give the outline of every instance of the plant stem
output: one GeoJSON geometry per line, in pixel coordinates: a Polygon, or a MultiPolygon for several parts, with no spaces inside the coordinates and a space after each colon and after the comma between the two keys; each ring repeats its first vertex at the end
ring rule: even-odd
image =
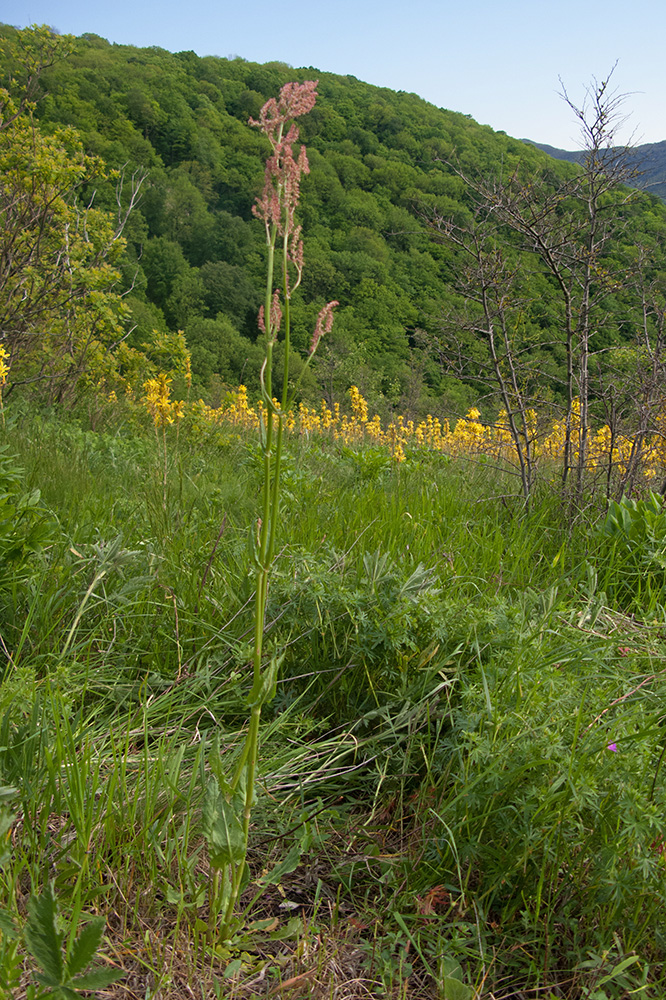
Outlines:
{"type": "Polygon", "coordinates": [[[82,600],[72,625],[67,636],[60,655],[64,658],[73,638],[88,601],[97,585],[106,574],[108,570],[104,569],[97,572],[92,582],[88,588],[82,600]]]}
{"type": "Polygon", "coordinates": [[[247,865],[247,850],[257,768],[260,723],[263,704],[273,696],[279,660],[274,659],[262,670],[264,634],[270,573],[274,561],[279,517],[280,478],[285,418],[289,403],[290,299],[293,288],[299,285],[302,269],[302,245],[299,228],[294,225],[294,210],[298,201],[298,176],[308,168],[304,149],[296,162],[291,145],[299,135],[293,124],[283,145],[285,122],[308,111],[314,104],[316,82],[290,85],[281,90],[280,102],[270,101],[263,107],[261,121],[251,123],[260,126],[271,142],[274,155],[267,161],[265,194],[257,200],[257,213],[266,224],[267,268],[263,314],[266,353],[261,372],[262,403],[266,416],[260,426],[263,473],[261,514],[254,543],[256,572],[252,665],[253,685],[249,700],[250,716],[247,734],[230,785],[229,803],[242,795],[242,817],[236,804],[234,819],[241,824],[240,846],[231,851],[230,890],[223,920],[223,936],[228,937],[247,865]],[[272,384],[273,349],[278,337],[282,319],[278,302],[281,296],[284,307],[284,353],[281,404],[274,403],[272,384]],[[274,287],[275,261],[278,232],[281,237],[281,262],[282,295],[274,287]],[[290,282],[290,264],[298,274],[292,289],[290,282]]]}

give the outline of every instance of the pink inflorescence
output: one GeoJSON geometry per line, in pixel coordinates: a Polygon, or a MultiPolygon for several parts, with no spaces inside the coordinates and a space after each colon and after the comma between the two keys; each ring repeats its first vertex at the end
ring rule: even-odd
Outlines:
{"type": "Polygon", "coordinates": [[[340,304],[334,300],[325,305],[318,315],[316,322],[309,353],[311,356],[316,350],[319,342],[322,336],[330,332],[333,324],[333,308],[340,304]]]}
{"type": "Polygon", "coordinates": [[[280,304],[280,291],[275,289],[270,307],[270,321],[268,331],[266,329],[264,310],[264,305],[260,306],[258,320],[258,325],[261,332],[268,334],[268,340],[272,343],[274,343],[279,332],[282,320],[282,312],[280,304]]]}
{"type": "Polygon", "coordinates": [[[253,208],[254,215],[264,221],[269,239],[270,226],[275,225],[280,235],[286,235],[289,240],[289,256],[300,274],[302,267],[302,248],[300,244],[300,232],[296,233],[294,221],[294,212],[299,200],[301,175],[310,173],[305,147],[301,146],[296,159],[293,147],[298,140],[299,132],[292,120],[309,112],[315,106],[317,81],[308,81],[302,84],[291,83],[284,86],[277,101],[273,97],[262,107],[259,120],[249,119],[250,124],[261,129],[270,141],[273,151],[266,163],[264,188],[253,208]],[[285,137],[284,129],[287,122],[292,122],[285,137]]]}
{"type": "Polygon", "coordinates": [[[278,100],[271,98],[261,109],[259,119],[249,119],[249,124],[261,128],[275,147],[277,143],[281,128],[286,122],[309,113],[315,106],[317,96],[316,89],[319,81],[307,81],[301,84],[295,82],[289,83],[282,87],[278,100]]]}

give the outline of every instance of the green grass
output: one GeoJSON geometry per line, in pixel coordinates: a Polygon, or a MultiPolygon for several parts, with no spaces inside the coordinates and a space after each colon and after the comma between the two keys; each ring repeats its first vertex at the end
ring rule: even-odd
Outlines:
{"type": "MultiPolygon", "coordinates": [[[[276,698],[264,713],[243,932],[230,941],[209,938],[212,877],[200,811],[211,774],[230,775],[243,743],[251,668],[253,565],[249,539],[258,512],[261,470],[256,442],[227,433],[205,442],[173,433],[165,504],[159,450],[150,431],[128,425],[93,433],[57,415],[24,414],[13,423],[9,409],[0,495],[0,620],[4,669],[0,699],[0,821],[12,823],[0,873],[0,905],[22,928],[33,901],[52,883],[72,947],[77,929],[95,914],[107,919],[100,955],[125,978],[99,995],[180,996],[264,996],[291,981],[310,996],[482,997],[655,998],[663,994],[665,885],[664,594],[657,571],[644,591],[622,589],[623,569],[603,532],[566,525],[556,493],[543,491],[526,517],[499,473],[474,464],[415,454],[395,469],[371,449],[358,453],[317,442],[290,441],[284,472],[279,553],[269,592],[266,655],[285,653],[276,698]]],[[[8,997],[26,996],[32,959],[24,959],[8,997]]],[[[13,960],[6,942],[0,960],[6,979],[13,960]]]]}

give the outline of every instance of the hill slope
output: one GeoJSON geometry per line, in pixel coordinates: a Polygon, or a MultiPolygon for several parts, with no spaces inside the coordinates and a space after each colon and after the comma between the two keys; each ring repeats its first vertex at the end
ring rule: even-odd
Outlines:
{"type": "MultiPolygon", "coordinates": [[[[295,352],[306,352],[317,313],[326,300],[340,301],[333,335],[302,387],[305,398],[339,398],[354,381],[374,406],[457,414],[479,397],[478,388],[451,376],[433,345],[444,317],[463,304],[455,255],[432,240],[425,219],[434,212],[463,224],[472,219],[474,204],[451,162],[468,175],[488,177],[517,170],[556,185],[575,168],[552,160],[539,149],[478,124],[465,115],[434,107],[414,94],[399,93],[312,69],[293,69],[281,63],[265,64],[111,44],[96,35],[83,35],[70,56],[44,73],[36,112],[43,131],[70,124],[79,131],[87,148],[112,166],[147,170],[145,194],[128,227],[125,280],[134,326],[129,342],[142,343],[153,329],[183,329],[192,348],[194,372],[202,391],[214,399],[224,384],[256,381],[263,353],[257,343],[256,317],[264,275],[263,226],[252,216],[252,204],[262,185],[267,146],[248,121],[286,81],[319,79],[319,99],[313,112],[302,121],[301,137],[307,146],[312,171],[303,184],[301,206],[306,263],[303,283],[294,300],[293,324],[295,352]]],[[[521,328],[533,351],[544,356],[544,370],[562,363],[556,348],[559,319],[551,282],[532,262],[523,269],[521,328]]],[[[666,232],[666,208],[648,196],[637,196],[629,212],[627,237],[613,250],[620,258],[648,234],[653,243],[666,232]]],[[[623,340],[628,335],[626,306],[618,301],[609,338],[623,340]]],[[[113,210],[116,196],[111,184],[99,183],[94,203],[113,210]]],[[[0,33],[11,39],[13,28],[3,28],[0,33]]]]}

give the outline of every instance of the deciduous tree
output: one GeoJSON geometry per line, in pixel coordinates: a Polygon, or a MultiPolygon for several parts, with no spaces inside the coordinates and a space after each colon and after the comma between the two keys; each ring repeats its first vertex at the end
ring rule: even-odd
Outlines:
{"type": "MultiPolygon", "coordinates": [[[[28,82],[17,86],[17,96],[0,88],[0,334],[11,359],[10,389],[18,384],[46,382],[52,386],[51,396],[61,393],[64,384],[75,380],[85,369],[89,349],[96,341],[108,349],[123,338],[128,311],[117,288],[119,278],[118,265],[124,249],[121,233],[138,195],[142,175],[134,174],[128,195],[122,196],[122,182],[118,188],[118,216],[94,208],[94,180],[106,176],[105,166],[98,158],[87,155],[76,132],[68,127],[45,135],[33,118],[32,75],[37,71],[30,62],[25,72],[28,82]],[[80,194],[84,185],[87,192],[85,201],[80,194]]],[[[16,48],[31,52],[30,38],[43,39],[45,29],[30,29],[17,33],[16,48]]],[[[60,51],[54,42],[52,52],[60,51]]]]}
{"type": "MultiPolygon", "coordinates": [[[[608,308],[618,295],[638,299],[635,276],[615,253],[615,245],[625,242],[629,200],[639,196],[622,185],[635,177],[635,164],[628,155],[629,147],[617,142],[618,129],[626,122],[622,113],[624,97],[611,89],[612,72],[605,80],[592,82],[581,105],[577,106],[562,87],[562,95],[580,125],[583,154],[581,169],[573,168],[568,175],[549,170],[523,172],[519,165],[506,176],[474,177],[453,165],[467,187],[475,222],[463,226],[435,211],[428,221],[438,240],[446,242],[459,257],[461,252],[474,262],[475,279],[467,269],[467,287],[462,289],[466,302],[475,301],[482,316],[481,341],[486,347],[476,359],[476,375],[496,387],[506,410],[520,464],[529,463],[525,430],[527,407],[535,402],[524,391],[526,371],[514,338],[507,336],[506,311],[515,307],[520,274],[540,271],[557,295],[559,336],[555,342],[541,344],[545,349],[564,352],[564,384],[555,386],[555,396],[563,397],[565,434],[561,475],[563,487],[579,505],[585,492],[589,469],[591,404],[608,401],[615,385],[609,348],[617,337],[618,308],[608,308]]],[[[654,385],[654,378],[640,378],[641,386],[654,385]]],[[[523,475],[524,492],[533,479],[523,475]]],[[[649,357],[645,350],[635,356],[649,357]]]]}

